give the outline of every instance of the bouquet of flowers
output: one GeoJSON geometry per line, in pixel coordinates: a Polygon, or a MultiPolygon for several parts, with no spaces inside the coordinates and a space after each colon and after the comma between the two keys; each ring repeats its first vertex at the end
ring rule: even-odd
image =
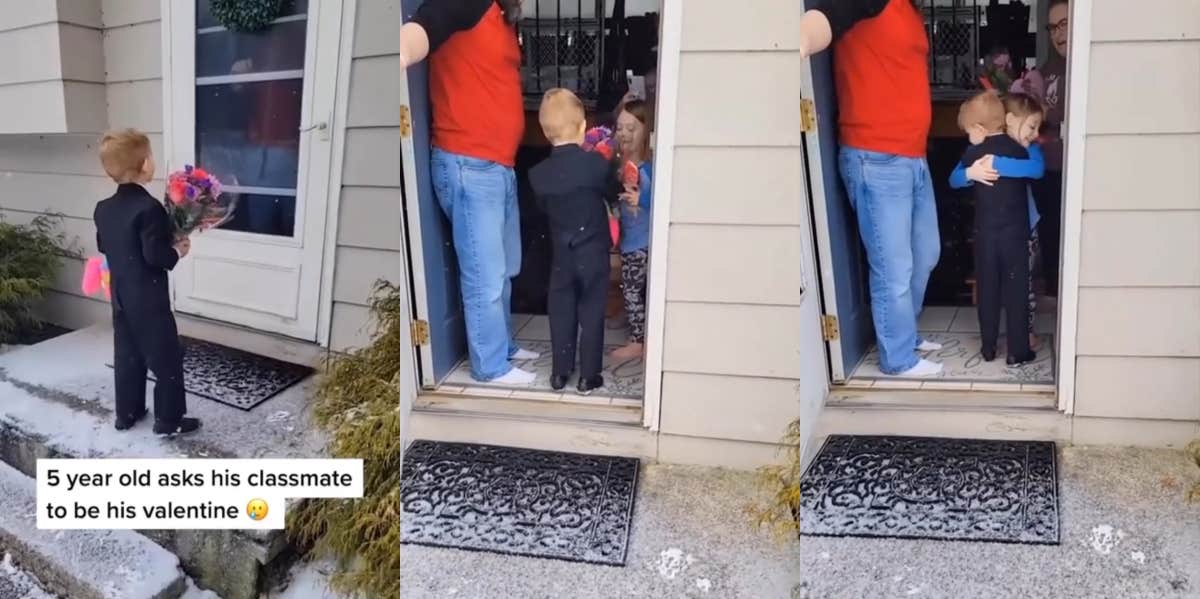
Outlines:
{"type": "Polygon", "coordinates": [[[613,156],[612,139],[612,130],[607,127],[601,126],[590,128],[585,134],[585,138],[582,146],[584,150],[598,152],[607,160],[611,160],[613,156]]]}
{"type": "Polygon", "coordinates": [[[1011,56],[1007,50],[998,50],[988,56],[983,65],[983,72],[980,77],[980,83],[985,89],[1001,91],[1009,90],[1013,82],[1012,61],[1011,56]]]}
{"type": "Polygon", "coordinates": [[[106,258],[103,256],[88,258],[85,266],[82,284],[82,290],[86,295],[91,296],[103,292],[105,298],[111,301],[111,277],[106,258]]]}
{"type": "MultiPolygon", "coordinates": [[[[594,151],[600,154],[607,160],[612,160],[614,155],[612,130],[606,127],[600,126],[589,129],[585,134],[584,142],[581,147],[588,151],[594,151]]],[[[609,230],[614,247],[619,243],[620,234],[619,217],[615,207],[609,205],[608,210],[609,230]]],[[[622,180],[625,180],[625,170],[622,168],[622,180]]],[[[625,166],[633,166],[628,161],[625,166]]],[[[635,174],[636,178],[636,167],[634,167],[635,174]]]]}
{"type": "Polygon", "coordinates": [[[234,195],[223,195],[221,185],[218,179],[202,169],[187,164],[183,170],[171,173],[168,178],[166,195],[164,205],[175,227],[177,236],[181,238],[191,234],[220,226],[232,218],[236,204],[234,195]]]}

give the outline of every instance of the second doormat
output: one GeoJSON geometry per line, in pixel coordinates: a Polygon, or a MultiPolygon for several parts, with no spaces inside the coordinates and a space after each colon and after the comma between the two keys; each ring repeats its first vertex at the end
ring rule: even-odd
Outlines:
{"type": "Polygon", "coordinates": [[[639,469],[638,459],[552,452],[473,444],[436,442],[417,440],[406,450],[401,478],[401,543],[406,543],[619,566],[625,563],[639,469]]]}
{"type": "Polygon", "coordinates": [[[884,537],[1047,544],[1059,544],[1060,536],[1055,445],[1050,442],[994,441],[913,437],[831,435],[802,477],[799,519],[801,535],[884,537]]]}
{"type": "MultiPolygon", "coordinates": [[[[248,411],[307,377],[315,371],[311,368],[188,337],[180,337],[184,352],[183,362],[185,390],[189,393],[248,411]]],[[[153,373],[148,376],[153,380],[153,373]]]]}

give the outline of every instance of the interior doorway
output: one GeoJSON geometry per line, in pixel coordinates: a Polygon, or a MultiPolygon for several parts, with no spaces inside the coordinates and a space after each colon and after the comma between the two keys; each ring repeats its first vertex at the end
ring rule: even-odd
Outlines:
{"type": "MultiPolygon", "coordinates": [[[[575,397],[573,379],[563,391],[553,391],[550,385],[551,352],[546,303],[551,257],[546,215],[536,206],[528,181],[528,170],[549,155],[550,147],[538,124],[537,111],[544,91],[560,86],[574,91],[585,104],[589,126],[613,124],[620,101],[631,88],[653,108],[649,125],[653,147],[653,113],[657,112],[658,48],[662,0],[525,0],[518,32],[522,53],[521,81],[525,95],[525,132],[515,165],[521,225],[522,263],[520,273],[513,281],[511,326],[521,347],[540,353],[537,359],[512,363],[537,375],[533,385],[520,387],[502,386],[473,380],[467,358],[465,327],[456,263],[449,225],[437,204],[429,178],[429,115],[425,63],[408,70],[406,106],[411,108],[411,133],[403,142],[406,214],[415,314],[423,329],[417,333],[421,388],[445,394],[522,399],[574,401],[640,407],[645,391],[645,361],[641,358],[614,358],[609,353],[625,344],[629,334],[621,293],[621,254],[614,249],[606,313],[604,387],[587,397],[575,397]]],[[[420,0],[405,0],[405,12],[414,11],[420,0]]]]}
{"type": "MultiPolygon", "coordinates": [[[[814,211],[829,341],[831,382],[853,388],[930,389],[1036,393],[1055,393],[1058,373],[1059,307],[1051,292],[1057,287],[1059,268],[1047,268],[1047,256],[1060,261],[1061,251],[1037,251],[1033,287],[1037,294],[1031,332],[1038,338],[1037,360],[1021,367],[1008,367],[1003,359],[1005,339],[1002,329],[997,361],[988,362],[981,357],[974,277],[973,238],[973,210],[970,190],[955,190],[949,186],[949,176],[968,145],[965,134],[956,125],[959,104],[980,90],[981,67],[995,55],[1006,52],[1014,65],[1014,76],[1033,66],[1041,67],[1055,50],[1048,16],[1051,0],[977,0],[962,2],[930,0],[921,5],[930,46],[929,70],[933,117],[927,157],[935,191],[941,247],[940,261],[932,274],[917,327],[920,337],[943,346],[923,356],[944,366],[938,377],[906,379],[881,373],[872,322],[866,256],[837,167],[836,98],[830,52],[815,56],[810,60],[812,93],[818,106],[818,136],[808,138],[810,162],[819,161],[819,176],[813,184],[822,186],[825,202],[815,201],[814,211]]],[[[1059,244],[1062,234],[1051,237],[1059,244]]],[[[1060,231],[1063,218],[1055,221],[1060,231]]]]}

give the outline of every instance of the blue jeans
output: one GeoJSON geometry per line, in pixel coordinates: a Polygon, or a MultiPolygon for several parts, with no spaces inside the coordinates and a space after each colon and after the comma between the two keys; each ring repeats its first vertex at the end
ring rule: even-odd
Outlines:
{"type": "Polygon", "coordinates": [[[897,374],[915,366],[919,359],[914,350],[920,342],[917,325],[930,275],[940,256],[940,241],[933,185],[926,160],[842,147],[839,157],[839,167],[867,254],[872,313],[880,355],[880,368],[884,373],[897,374]]]}
{"type": "Polygon", "coordinates": [[[512,278],[519,273],[521,262],[521,243],[516,181],[513,169],[493,162],[450,153],[434,148],[431,157],[434,190],[442,210],[451,223],[453,240],[458,263],[472,376],[483,382],[505,375],[513,368],[508,360],[518,350],[513,335],[510,310],[512,278]]]}

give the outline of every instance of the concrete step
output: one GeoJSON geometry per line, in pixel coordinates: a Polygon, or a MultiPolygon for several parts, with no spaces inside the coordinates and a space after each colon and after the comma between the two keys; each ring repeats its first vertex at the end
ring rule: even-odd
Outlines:
{"type": "Polygon", "coordinates": [[[176,556],[143,536],[131,531],[115,530],[38,530],[36,520],[36,486],[34,480],[6,464],[0,464],[0,546],[35,575],[51,592],[75,599],[177,599],[186,590],[186,581],[176,556]]]}
{"type": "MultiPolygon", "coordinates": [[[[113,373],[104,364],[112,359],[111,329],[99,325],[0,355],[0,460],[28,476],[35,476],[38,458],[303,458],[324,457],[325,439],[311,421],[307,406],[311,380],[287,390],[248,413],[204,398],[188,397],[189,414],[199,417],[205,425],[199,433],[170,441],[153,436],[149,419],[128,432],[113,429],[113,373]]],[[[175,531],[138,531],[178,556],[183,568],[201,587],[214,590],[224,599],[257,599],[262,588],[290,565],[291,555],[283,531],[225,531],[179,530],[175,531]]]]}

